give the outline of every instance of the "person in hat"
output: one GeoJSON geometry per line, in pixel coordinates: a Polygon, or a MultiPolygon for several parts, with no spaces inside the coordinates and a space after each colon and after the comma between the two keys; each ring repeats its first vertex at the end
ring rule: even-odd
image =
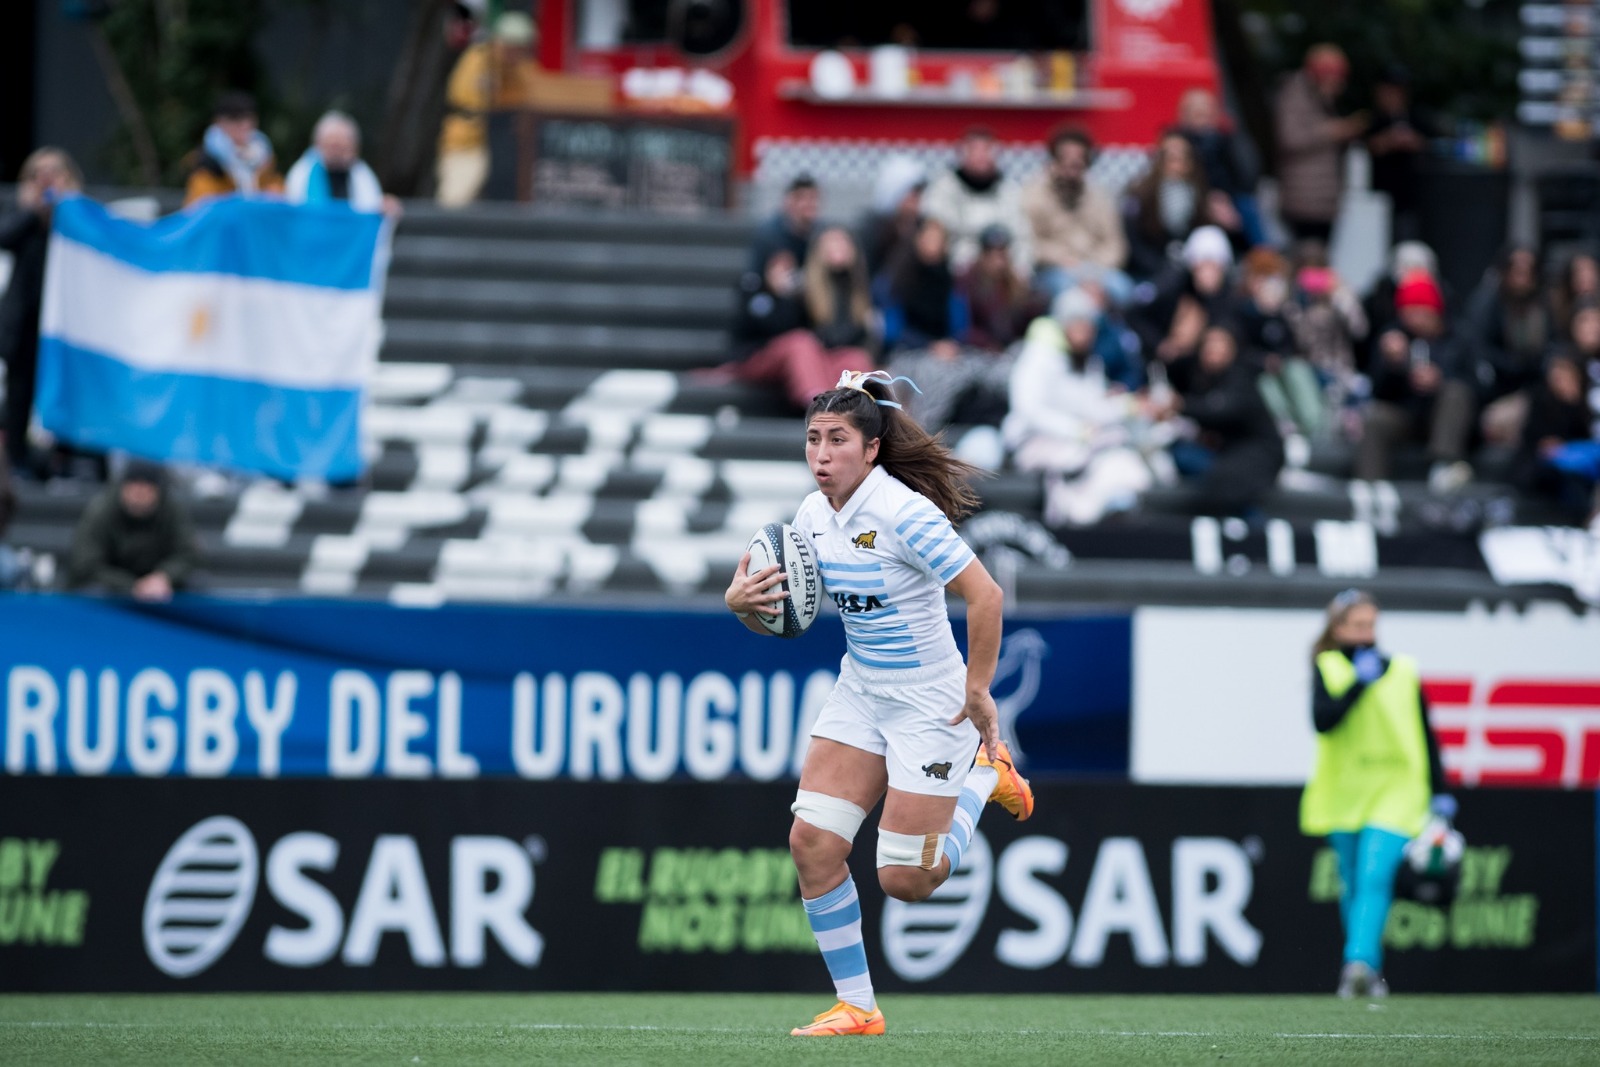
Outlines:
{"type": "Polygon", "coordinates": [[[1328,605],[1323,629],[1313,646],[1312,719],[1317,736],[1315,764],[1301,798],[1300,824],[1303,834],[1326,837],[1337,858],[1341,882],[1340,915],[1345,934],[1343,965],[1337,990],[1339,997],[1384,997],[1389,989],[1382,973],[1384,932],[1397,873],[1407,844],[1423,830],[1431,814],[1447,821],[1456,815],[1456,798],[1446,793],[1438,743],[1428,720],[1428,704],[1414,659],[1385,653],[1376,646],[1378,604],[1369,593],[1352,588],[1337,595],[1328,605]]]}
{"type": "Polygon", "coordinates": [[[1355,461],[1355,477],[1365,480],[1388,479],[1395,447],[1409,439],[1425,440],[1431,465],[1429,487],[1438,494],[1456,491],[1473,477],[1466,454],[1477,412],[1474,353],[1450,327],[1441,288],[1432,275],[1416,270],[1402,278],[1394,291],[1396,322],[1379,336],[1369,370],[1372,395],[1355,461]]]}
{"type": "Polygon", "coordinates": [[[186,508],[170,492],[165,471],[159,465],[141,460],[130,461],[118,482],[90,502],[78,524],[69,557],[67,588],[129,596],[146,601],[165,601],[188,584],[195,568],[197,551],[192,521],[186,508]]]}
{"type": "Polygon", "coordinates": [[[875,182],[872,203],[860,220],[858,242],[864,256],[870,278],[876,286],[883,281],[886,268],[897,262],[913,242],[922,216],[921,201],[928,180],[923,164],[909,156],[896,155],[888,158],[880,168],[875,182]]]}
{"type": "Polygon", "coordinates": [[[1365,113],[1341,117],[1335,107],[1348,81],[1349,61],[1337,45],[1320,43],[1309,50],[1302,69],[1289,77],[1276,99],[1275,123],[1281,216],[1295,238],[1329,241],[1343,191],[1343,158],[1346,147],[1366,130],[1369,120],[1365,113]]]}
{"type": "Polygon", "coordinates": [[[1036,320],[1029,328],[1009,380],[1009,411],[1002,425],[1002,437],[1018,470],[1041,473],[1045,498],[1044,518],[1050,526],[1082,526],[1094,524],[1111,511],[1128,510],[1154,481],[1153,472],[1138,447],[1142,406],[1135,395],[1115,385],[1097,348],[1103,311],[1089,291],[1077,286],[1064,291],[1053,302],[1050,315],[1036,320]]]}
{"type": "Polygon", "coordinates": [[[523,11],[505,11],[496,19],[489,38],[469,45],[457,60],[446,86],[447,113],[441,127],[437,166],[437,202],[444,207],[460,207],[477,200],[490,173],[487,114],[492,108],[526,101],[534,67],[531,50],[537,36],[534,21],[523,11]]]}

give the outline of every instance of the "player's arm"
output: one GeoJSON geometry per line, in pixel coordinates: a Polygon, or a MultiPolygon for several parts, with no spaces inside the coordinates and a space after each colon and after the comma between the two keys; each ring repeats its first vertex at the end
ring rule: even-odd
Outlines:
{"type": "Polygon", "coordinates": [[[967,602],[967,626],[968,634],[966,700],[962,710],[952,722],[970,719],[978,729],[990,759],[998,758],[999,731],[997,710],[989,690],[995,674],[1001,641],[1004,594],[980,560],[975,558],[945,587],[967,602]]]}
{"type": "Polygon", "coordinates": [[[775,565],[750,574],[748,570],[751,555],[747,550],[741,557],[730,585],[725,593],[725,604],[750,631],[759,634],[774,636],[757,618],[757,613],[774,619],[782,612],[782,602],[789,595],[785,591],[773,588],[783,583],[782,569],[775,565]]]}

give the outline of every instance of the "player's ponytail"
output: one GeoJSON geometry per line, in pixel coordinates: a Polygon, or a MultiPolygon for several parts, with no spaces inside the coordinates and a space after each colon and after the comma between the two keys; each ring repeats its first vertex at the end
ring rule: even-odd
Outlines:
{"type": "Polygon", "coordinates": [[[814,415],[826,412],[844,416],[862,433],[865,440],[879,440],[877,463],[910,488],[926,497],[951,520],[956,522],[975,511],[982,502],[967,480],[982,473],[981,469],[954,457],[938,439],[928,434],[893,398],[888,372],[845,372],[838,387],[815,396],[805,415],[808,425],[814,415]]]}

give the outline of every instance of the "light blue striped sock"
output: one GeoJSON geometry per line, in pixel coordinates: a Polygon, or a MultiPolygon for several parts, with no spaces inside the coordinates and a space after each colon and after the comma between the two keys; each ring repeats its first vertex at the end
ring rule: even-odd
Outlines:
{"type": "Polygon", "coordinates": [[[843,883],[823,896],[802,902],[840,1000],[867,1011],[875,1008],[875,999],[864,946],[859,898],[852,877],[848,875],[843,883]]]}
{"type": "Polygon", "coordinates": [[[970,842],[983,808],[997,783],[998,774],[993,768],[980,766],[972,769],[969,773],[960,796],[945,845],[944,854],[950,860],[949,873],[953,875],[960,865],[964,854],[970,842]]]}

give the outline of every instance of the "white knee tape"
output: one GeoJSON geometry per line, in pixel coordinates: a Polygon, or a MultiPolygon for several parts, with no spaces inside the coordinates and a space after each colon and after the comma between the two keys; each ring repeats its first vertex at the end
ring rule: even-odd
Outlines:
{"type": "Polygon", "coordinates": [[[930,870],[936,867],[944,854],[944,847],[948,834],[909,835],[880,829],[878,836],[877,867],[896,866],[907,866],[930,870]]]}
{"type": "Polygon", "coordinates": [[[858,806],[848,801],[813,791],[797,790],[797,798],[791,807],[791,812],[812,826],[834,833],[851,843],[867,813],[858,806]]]}

